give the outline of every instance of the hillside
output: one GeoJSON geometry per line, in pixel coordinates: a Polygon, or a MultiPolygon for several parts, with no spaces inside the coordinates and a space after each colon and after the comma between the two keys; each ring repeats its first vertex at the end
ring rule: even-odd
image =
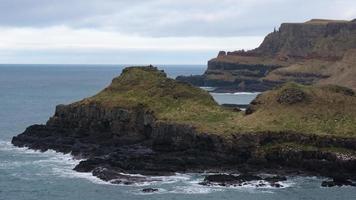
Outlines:
{"type": "Polygon", "coordinates": [[[317,134],[340,136],[355,136],[356,128],[356,98],[354,92],[350,89],[334,85],[316,86],[306,86],[293,83],[288,83],[275,90],[268,91],[259,96],[252,102],[250,107],[247,111],[248,115],[242,118],[238,123],[243,129],[249,129],[253,132],[260,131],[279,131],[283,132],[288,131],[317,134]]]}
{"type": "Polygon", "coordinates": [[[257,111],[245,116],[243,112],[235,112],[225,108],[220,107],[213,99],[208,92],[185,83],[177,82],[167,77],[165,73],[154,67],[130,67],[123,70],[122,74],[114,79],[110,85],[102,91],[92,97],[87,98],[81,101],[74,103],[68,106],[75,107],[95,104],[108,109],[118,108],[131,109],[141,108],[153,114],[156,120],[164,122],[171,122],[191,125],[197,128],[199,131],[214,134],[230,134],[238,132],[292,131],[315,134],[351,135],[356,134],[356,98],[352,90],[345,88],[331,85],[325,86],[318,86],[312,87],[289,83],[277,89],[263,93],[256,98],[250,109],[257,111]],[[289,95],[288,91],[300,94],[306,97],[298,102],[289,104],[278,102],[279,98],[284,95],[289,95]]]}
{"type": "Polygon", "coordinates": [[[355,89],[356,79],[351,78],[348,74],[355,74],[354,60],[356,45],[356,21],[331,20],[316,19],[301,23],[285,23],[281,25],[279,29],[267,35],[262,43],[258,48],[248,51],[220,52],[218,56],[208,62],[208,67],[205,73],[200,76],[186,77],[179,77],[176,79],[188,82],[200,86],[211,86],[218,87],[220,91],[264,91],[289,81],[293,81],[304,84],[335,84],[355,89]]]}
{"type": "Polygon", "coordinates": [[[161,177],[153,178],[127,174],[141,174],[153,176],[171,175],[176,172],[200,172],[205,171],[234,172],[238,169],[255,173],[277,173],[289,174],[295,171],[331,177],[337,176],[344,180],[349,179],[356,180],[356,160],[355,156],[356,146],[356,97],[352,90],[338,86],[306,86],[290,83],[274,90],[263,93],[254,100],[246,112],[220,107],[207,92],[199,88],[167,78],[165,73],[152,66],[126,68],[119,77],[115,78],[109,86],[96,95],[68,105],[58,105],[54,114],[45,125],[32,125],[21,134],[13,138],[12,143],[17,146],[44,151],[51,149],[84,159],[74,169],[80,172],[89,172],[103,180],[116,184],[134,184],[138,182],[158,181],[161,177]]]}

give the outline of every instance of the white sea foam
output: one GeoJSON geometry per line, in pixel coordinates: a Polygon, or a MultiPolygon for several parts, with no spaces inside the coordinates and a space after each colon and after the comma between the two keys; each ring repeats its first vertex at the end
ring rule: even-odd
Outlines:
{"type": "MultiPolygon", "coordinates": [[[[81,160],[74,159],[70,154],[66,154],[60,153],[50,150],[43,152],[34,150],[24,147],[17,147],[13,146],[10,142],[6,141],[0,141],[0,151],[11,153],[13,157],[17,156],[21,157],[26,156],[28,159],[24,161],[10,160],[6,160],[1,162],[0,167],[5,168],[14,168],[26,166],[30,166],[31,165],[42,170],[38,173],[33,174],[39,176],[45,176],[52,175],[60,177],[69,178],[77,178],[86,179],[94,183],[101,184],[110,184],[110,183],[103,181],[89,173],[83,173],[74,171],[73,169],[81,160]]],[[[12,174],[15,176],[22,176],[22,174],[12,174]]]]}
{"type": "MultiPolygon", "coordinates": [[[[44,152],[37,151],[26,148],[22,148],[14,147],[10,142],[4,141],[0,141],[0,151],[11,153],[15,158],[16,156],[29,158],[22,161],[15,160],[5,160],[0,163],[1,168],[7,167],[8,168],[13,168],[27,166],[35,166],[35,168],[39,168],[39,172],[33,175],[40,176],[54,176],[66,178],[75,178],[84,179],[96,184],[118,185],[103,181],[89,173],[83,173],[72,170],[81,160],[74,159],[70,154],[63,154],[51,150],[44,152]]],[[[209,174],[185,174],[177,173],[171,176],[146,176],[138,174],[124,174],[124,175],[145,177],[149,180],[147,182],[139,183],[129,186],[125,185],[125,187],[134,187],[136,191],[140,192],[137,194],[148,194],[142,192],[140,188],[149,186],[160,189],[159,191],[152,194],[178,193],[187,194],[204,194],[232,189],[236,189],[249,192],[273,192],[273,190],[278,189],[263,181],[251,181],[244,185],[233,187],[211,186],[203,186],[198,183],[203,181],[204,176],[209,174]],[[266,185],[261,186],[261,182],[266,185]]],[[[287,180],[289,181],[278,182],[282,187],[280,188],[285,188],[293,186],[296,180],[287,180]]],[[[22,174],[14,174],[14,176],[22,176],[22,174]]],[[[119,187],[124,186],[119,184],[119,187]]]]}
{"type": "Polygon", "coordinates": [[[169,176],[159,176],[155,178],[162,180],[160,181],[165,184],[170,184],[178,182],[183,182],[191,180],[191,175],[187,174],[176,173],[175,175],[169,176]]]}
{"type": "Polygon", "coordinates": [[[248,95],[255,96],[261,93],[259,92],[243,92],[227,93],[223,93],[211,92],[210,94],[218,96],[219,95],[224,95],[222,96],[229,95],[237,96],[240,95],[245,95],[243,96],[248,95]]]}
{"type": "Polygon", "coordinates": [[[212,91],[216,89],[216,87],[199,87],[202,89],[208,91],[212,91]]]}
{"type": "Polygon", "coordinates": [[[187,186],[176,186],[173,191],[169,191],[169,193],[174,193],[191,194],[204,194],[221,191],[225,190],[222,188],[218,188],[210,187],[195,185],[189,185],[187,186]]]}

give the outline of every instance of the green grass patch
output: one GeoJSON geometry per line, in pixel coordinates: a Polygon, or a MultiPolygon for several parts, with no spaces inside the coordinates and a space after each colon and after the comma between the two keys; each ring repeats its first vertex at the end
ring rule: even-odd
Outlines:
{"type": "Polygon", "coordinates": [[[166,77],[165,73],[153,67],[130,67],[123,70],[123,73],[112,81],[112,84],[96,95],[76,103],[77,104],[97,103],[109,108],[118,107],[130,109],[140,106],[153,112],[156,118],[160,121],[189,124],[195,126],[199,132],[218,134],[243,133],[273,131],[279,132],[288,131],[299,132],[308,134],[329,135],[353,137],[356,136],[356,97],[350,93],[349,89],[333,86],[328,87],[314,86],[306,86],[293,83],[289,83],[274,90],[268,91],[258,96],[254,108],[255,112],[246,116],[243,112],[235,112],[231,110],[223,108],[217,104],[208,92],[185,83],[181,83],[166,77]],[[298,90],[307,98],[302,98],[297,101],[289,100],[298,96],[298,90]],[[284,94],[286,91],[297,92],[297,95],[284,94]],[[282,100],[287,99],[286,103],[281,103],[281,96],[283,96],[282,100]]]}

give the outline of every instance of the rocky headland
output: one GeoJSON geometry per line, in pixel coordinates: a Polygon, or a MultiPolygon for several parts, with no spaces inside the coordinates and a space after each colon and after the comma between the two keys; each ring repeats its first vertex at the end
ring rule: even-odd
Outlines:
{"type": "Polygon", "coordinates": [[[351,88],[356,90],[356,67],[356,20],[349,21],[313,19],[304,23],[283,23],[280,28],[267,35],[262,43],[258,48],[247,51],[242,50],[231,52],[220,51],[217,57],[208,61],[208,67],[203,75],[191,76],[178,76],[177,80],[188,82],[197,86],[204,86],[217,87],[216,92],[231,92],[242,91],[246,92],[265,91],[290,81],[308,85],[313,84],[321,85],[326,84],[336,84],[351,88]]]}
{"type": "Polygon", "coordinates": [[[119,184],[130,184],[149,181],[158,181],[157,176],[168,175],[178,172],[204,172],[227,173],[231,175],[207,176],[201,185],[238,185],[250,180],[264,180],[278,187],[278,181],[285,179],[281,176],[261,177],[255,175],[262,172],[283,175],[307,174],[324,176],[334,178],[334,182],[324,182],[325,187],[345,183],[352,184],[356,179],[356,98],[353,90],[335,85],[309,86],[289,83],[270,91],[260,94],[251,104],[245,112],[219,106],[207,92],[191,85],[168,78],[165,73],[152,66],[147,67],[131,67],[124,69],[121,75],[114,79],[110,85],[96,95],[68,105],[58,105],[54,114],[45,125],[32,125],[12,140],[13,145],[44,151],[51,149],[65,153],[70,153],[75,157],[84,159],[73,169],[80,172],[89,172],[103,180],[119,184]],[[129,175],[129,174],[140,174],[149,176],[129,175]]]}

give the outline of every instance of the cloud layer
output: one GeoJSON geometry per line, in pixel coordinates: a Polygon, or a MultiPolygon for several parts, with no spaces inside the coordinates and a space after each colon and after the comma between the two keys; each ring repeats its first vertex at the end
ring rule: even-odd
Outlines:
{"type": "Polygon", "coordinates": [[[271,30],[282,22],[291,21],[303,21],[313,18],[353,19],[356,15],[356,0],[315,0],[311,1],[297,0],[185,0],[68,0],[2,0],[0,6],[0,26],[12,26],[43,27],[64,25],[75,28],[91,28],[107,30],[114,30],[123,34],[130,34],[159,37],[166,36],[215,36],[219,37],[228,36],[262,35],[271,30]]]}
{"type": "MultiPolygon", "coordinates": [[[[0,0],[0,63],[10,59],[6,55],[5,48],[13,53],[12,60],[16,60],[16,51],[20,60],[27,51],[31,51],[33,55],[42,56],[44,51],[55,53],[59,51],[76,52],[81,51],[84,58],[87,51],[93,52],[89,56],[101,55],[105,52],[118,51],[122,53],[126,50],[131,52],[164,51],[177,52],[177,58],[172,58],[172,62],[185,62],[183,58],[179,58],[179,52],[187,51],[202,55],[209,56],[219,50],[248,49],[256,47],[262,40],[263,36],[270,32],[282,22],[300,22],[315,18],[351,19],[356,18],[356,0],[316,0],[310,1],[300,0],[164,0],[27,0],[0,0]]],[[[105,63],[112,62],[105,57],[101,62],[105,63]]],[[[205,63],[206,59],[200,62],[205,63]]],[[[157,63],[161,62],[158,58],[157,63]]]]}

